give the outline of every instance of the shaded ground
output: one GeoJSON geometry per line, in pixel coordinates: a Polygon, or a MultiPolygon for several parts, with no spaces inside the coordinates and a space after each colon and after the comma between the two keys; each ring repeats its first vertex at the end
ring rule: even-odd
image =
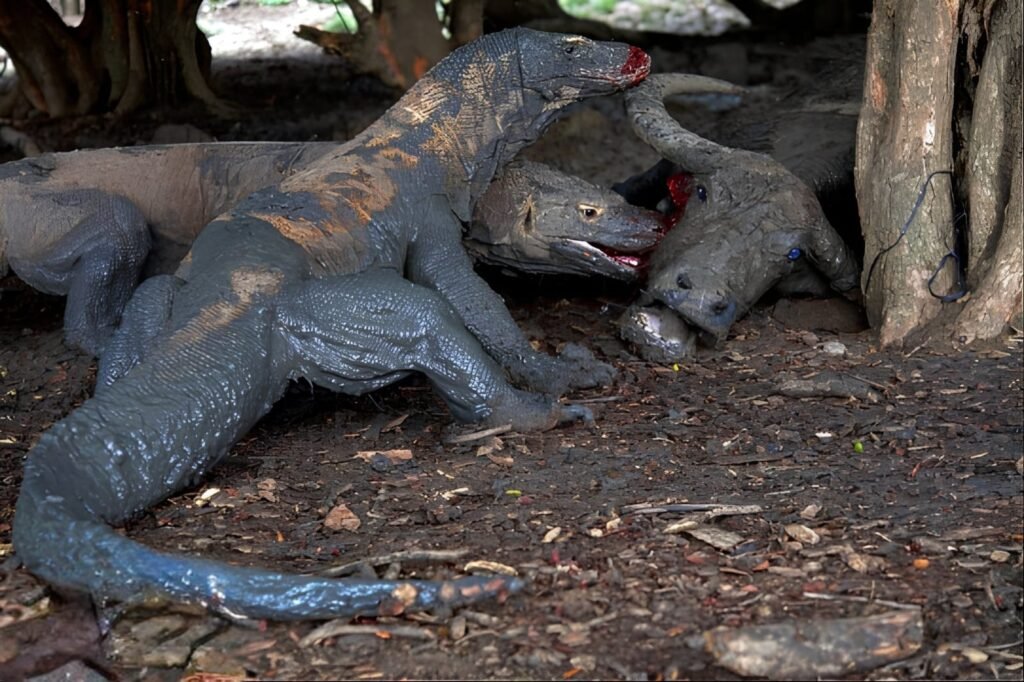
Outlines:
{"type": "MultiPolygon", "coordinates": [[[[876,351],[870,334],[813,331],[836,323],[839,303],[788,303],[756,309],[721,347],[677,368],[641,363],[616,340],[611,323],[630,293],[549,280],[534,286],[499,280],[517,318],[538,345],[549,351],[568,340],[583,342],[621,371],[615,386],[571,396],[593,408],[598,421],[530,435],[506,433],[448,446],[448,413],[425,384],[414,380],[356,400],[296,385],[204,485],[153,510],[126,530],[131,537],[161,549],[292,571],[317,571],[349,561],[414,549],[467,550],[460,559],[377,565],[376,572],[438,579],[458,574],[469,561],[486,560],[512,567],[529,581],[524,593],[468,611],[358,622],[367,628],[310,636],[317,624],[236,624],[163,606],[129,612],[99,644],[92,606],[51,593],[21,570],[5,570],[0,579],[0,678],[20,678],[78,660],[125,679],[179,679],[182,673],[267,678],[521,678],[734,679],[705,648],[705,630],[790,621],[826,631],[828,619],[909,612],[924,624],[919,652],[866,674],[873,679],[1022,678],[1022,442],[1024,359],[1019,335],[959,356],[876,351]],[[689,517],[677,503],[759,505],[743,514],[696,519],[687,532],[665,532],[689,517]],[[360,524],[356,531],[327,529],[324,520],[342,504],[360,524]],[[795,397],[809,385],[838,395],[795,397]]],[[[62,301],[35,294],[10,277],[0,284],[0,543],[7,543],[23,457],[41,432],[89,395],[95,370],[88,358],[67,349],[60,340],[62,301]]],[[[262,112],[239,125],[203,121],[200,126],[224,139],[348,137],[385,108],[391,93],[366,80],[342,84],[339,66],[309,58],[310,70],[267,62],[270,72],[231,71],[236,97],[262,112]]],[[[611,103],[577,113],[533,154],[604,181],[645,166],[649,152],[631,146],[611,103]]],[[[157,120],[140,120],[118,130],[127,138],[147,139],[157,120]]],[[[73,136],[111,136],[108,122],[73,129],[73,136]]],[[[58,139],[68,130],[52,127],[34,131],[58,139]]]]}

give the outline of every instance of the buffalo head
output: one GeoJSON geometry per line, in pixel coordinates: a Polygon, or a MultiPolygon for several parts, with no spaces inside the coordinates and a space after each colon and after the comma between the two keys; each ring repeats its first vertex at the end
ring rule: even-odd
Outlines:
{"type": "Polygon", "coordinates": [[[733,322],[770,289],[788,279],[808,279],[812,270],[824,277],[835,290],[846,291],[858,284],[859,268],[855,258],[826,219],[814,191],[770,156],[726,147],[700,137],[682,128],[666,111],[663,99],[671,94],[713,91],[709,81],[719,83],[721,92],[740,92],[739,87],[695,75],[661,74],[652,77],[627,94],[627,107],[635,132],[671,164],[661,164],[663,174],[686,178],[686,204],[678,223],[661,242],[652,257],[647,290],[639,305],[665,306],[699,331],[704,341],[713,344],[725,337],[733,322]]]}

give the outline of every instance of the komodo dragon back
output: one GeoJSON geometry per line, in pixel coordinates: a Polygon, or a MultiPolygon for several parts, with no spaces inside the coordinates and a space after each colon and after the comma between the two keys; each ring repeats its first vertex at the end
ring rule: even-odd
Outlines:
{"type": "MultiPolygon", "coordinates": [[[[523,363],[530,346],[494,293],[476,279],[460,244],[462,224],[493,177],[521,147],[537,138],[559,109],[583,97],[604,95],[633,85],[648,75],[649,57],[634,47],[517,29],[487,36],[456,51],[429,73],[368,131],[272,188],[259,191],[205,227],[194,244],[187,279],[182,280],[155,348],[126,374],[43,434],[28,456],[13,525],[14,547],[28,569],[53,584],[123,601],[156,593],[239,616],[281,619],[325,618],[456,605],[515,591],[522,583],[501,576],[447,581],[349,581],[293,575],[156,552],[114,531],[113,527],[200,480],[273,405],[292,378],[302,377],[335,390],[358,394],[387,385],[415,370],[425,374],[456,416],[538,429],[583,412],[509,386],[500,363],[523,363]],[[393,182],[394,192],[386,196],[372,191],[371,179],[393,182]],[[519,333],[488,327],[498,316],[519,333]],[[352,245],[351,253],[331,253],[330,248],[352,245]]],[[[551,376],[550,360],[525,367],[541,378],[551,376]]]]}

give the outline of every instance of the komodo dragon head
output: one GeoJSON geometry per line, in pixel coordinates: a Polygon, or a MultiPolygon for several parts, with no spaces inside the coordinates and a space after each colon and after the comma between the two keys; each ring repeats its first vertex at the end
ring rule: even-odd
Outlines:
{"type": "MultiPolygon", "coordinates": [[[[647,293],[639,305],[669,308],[688,325],[700,331],[703,340],[712,345],[724,337],[735,320],[777,283],[809,266],[826,278],[834,289],[845,292],[858,284],[859,268],[856,259],[826,219],[813,190],[770,156],[721,146],[683,129],[666,111],[663,98],[671,94],[712,91],[712,79],[682,74],[659,74],[627,94],[627,107],[635,132],[665,158],[690,174],[686,207],[678,224],[671,230],[652,255],[647,293]]],[[[739,92],[739,87],[718,81],[719,92],[739,92]]]]}
{"type": "Polygon", "coordinates": [[[629,281],[637,279],[646,267],[648,255],[663,235],[663,218],[659,213],[630,205],[616,193],[538,163],[518,161],[506,168],[477,205],[473,222],[465,237],[465,244],[481,261],[529,273],[599,275],[629,281]]]}
{"type": "Polygon", "coordinates": [[[438,110],[438,103],[450,95],[448,118],[434,125],[436,133],[426,144],[426,149],[447,158],[458,172],[451,175],[447,192],[451,208],[463,223],[471,222],[473,204],[481,197],[499,170],[512,160],[519,151],[537,139],[565,107],[583,99],[616,93],[639,83],[650,73],[650,58],[642,49],[622,43],[593,41],[583,37],[516,28],[489,35],[450,54],[408,93],[407,110],[415,100],[417,110],[438,110]],[[486,143],[480,143],[481,133],[494,132],[486,143]],[[446,91],[442,96],[436,87],[439,82],[446,91]]]}

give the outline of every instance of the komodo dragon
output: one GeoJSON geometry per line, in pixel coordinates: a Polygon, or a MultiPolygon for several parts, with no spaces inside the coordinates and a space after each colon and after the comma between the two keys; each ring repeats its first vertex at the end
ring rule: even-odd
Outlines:
{"type": "MultiPolygon", "coordinates": [[[[172,273],[204,225],[254,191],[278,183],[340,146],[331,142],[228,142],[145,146],[56,153],[0,165],[0,277],[8,265],[27,283],[46,293],[68,296],[65,325],[68,342],[97,356],[117,323],[142,271],[150,275],[172,273]]],[[[475,259],[531,273],[597,274],[630,281],[636,278],[662,231],[657,213],[627,204],[619,195],[535,162],[515,161],[500,173],[477,204],[465,241],[475,259]]]]}
{"type": "Polygon", "coordinates": [[[605,378],[596,364],[535,353],[494,292],[475,275],[461,243],[462,225],[498,170],[539,135],[563,107],[582,98],[607,94],[635,85],[649,73],[650,58],[639,48],[517,28],[492,34],[451,53],[366,131],[273,187],[257,191],[204,228],[177,274],[181,281],[163,332],[143,362],[44,433],[28,456],[13,524],[13,545],[27,569],[53,584],[121,601],[153,593],[253,618],[303,619],[339,616],[460,604],[517,589],[520,581],[504,577],[468,578],[452,581],[341,581],[292,575],[155,552],[122,536],[111,528],[200,479],[272,405],[295,376],[346,393],[363,393],[389,384],[414,371],[424,372],[456,417],[465,421],[510,422],[519,429],[544,428],[582,411],[509,386],[500,365],[532,387],[590,384],[605,378]]]}

